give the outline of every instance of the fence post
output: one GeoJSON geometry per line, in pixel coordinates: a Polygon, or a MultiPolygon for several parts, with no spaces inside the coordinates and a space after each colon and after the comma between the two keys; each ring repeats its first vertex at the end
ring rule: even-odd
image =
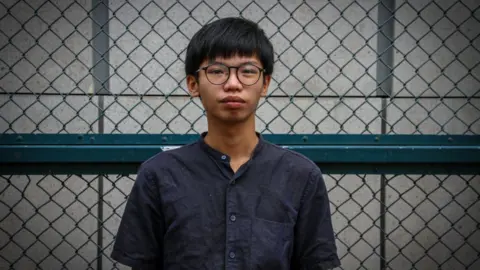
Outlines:
{"type": "MultiPolygon", "coordinates": [[[[395,0],[380,0],[378,6],[378,14],[377,23],[378,27],[377,38],[377,55],[378,57],[376,69],[377,95],[382,97],[380,116],[381,118],[381,133],[386,135],[387,129],[387,112],[386,108],[388,104],[388,98],[392,95],[393,81],[392,77],[393,69],[393,57],[394,35],[394,20],[395,0]]],[[[386,269],[386,212],[386,178],[384,174],[381,174],[380,183],[380,270],[386,269]]]]}
{"type": "MultiPolygon", "coordinates": [[[[108,37],[109,31],[109,25],[108,0],[92,0],[92,54],[93,63],[92,72],[94,93],[98,96],[98,133],[100,134],[104,133],[104,94],[109,94],[109,41],[108,37]]],[[[103,175],[98,175],[98,193],[97,216],[97,270],[101,270],[103,261],[102,259],[103,247],[103,175]]]]}

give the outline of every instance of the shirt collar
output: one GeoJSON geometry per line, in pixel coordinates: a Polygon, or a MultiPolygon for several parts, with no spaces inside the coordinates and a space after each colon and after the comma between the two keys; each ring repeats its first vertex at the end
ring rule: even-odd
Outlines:
{"type": "MultiPolygon", "coordinates": [[[[205,142],[205,136],[206,136],[208,132],[202,132],[199,141],[200,147],[215,159],[224,162],[230,162],[230,158],[228,155],[221,152],[213,148],[205,142]]],[[[258,132],[256,132],[256,134],[259,139],[258,143],[257,144],[252,153],[252,154],[251,158],[255,158],[261,151],[262,150],[265,143],[263,136],[258,132]]]]}

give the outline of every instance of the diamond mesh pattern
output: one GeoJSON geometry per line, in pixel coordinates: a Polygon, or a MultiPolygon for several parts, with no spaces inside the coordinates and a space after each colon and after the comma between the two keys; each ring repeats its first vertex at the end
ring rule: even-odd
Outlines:
{"type": "Polygon", "coordinates": [[[205,23],[226,16],[242,16],[258,22],[265,30],[274,44],[276,65],[269,96],[260,102],[257,129],[264,133],[379,133],[382,121],[386,123],[386,134],[478,134],[480,130],[480,65],[480,14],[478,1],[397,1],[393,11],[375,1],[228,1],[224,3],[212,0],[196,1],[111,1],[106,6],[102,0],[25,1],[3,1],[0,5],[0,127],[1,133],[97,133],[100,120],[105,122],[104,133],[199,133],[207,128],[202,108],[195,100],[191,100],[186,91],[183,61],[189,38],[205,23]],[[378,75],[383,70],[388,72],[391,86],[384,86],[378,75]],[[379,14],[386,10],[396,16],[378,21],[379,14]],[[379,28],[392,25],[392,32],[379,32],[379,28]],[[392,41],[387,47],[378,44],[380,39],[392,41]]]}
{"type": "MultiPolygon", "coordinates": [[[[103,269],[127,269],[108,258],[128,194],[136,176],[102,175],[104,185],[102,205],[98,203],[98,175],[50,175],[46,176],[16,175],[0,177],[0,257],[0,269],[96,269],[98,258],[102,259],[103,269]],[[99,221],[103,238],[101,254],[97,254],[97,238],[99,221]],[[103,220],[98,220],[98,207],[103,208],[103,220]]],[[[480,180],[479,176],[465,175],[388,175],[386,179],[387,198],[385,202],[386,224],[385,228],[387,269],[478,269],[480,248],[480,180]]],[[[380,190],[380,175],[324,175],[331,199],[332,218],[336,233],[339,252],[343,266],[338,269],[380,269],[380,226],[379,215],[381,207],[380,190]]]]}
{"type": "MultiPolygon", "coordinates": [[[[257,118],[257,131],[264,133],[288,134],[299,133],[313,134],[334,133],[363,134],[480,134],[480,2],[472,0],[452,1],[416,1],[396,0],[393,10],[388,10],[387,1],[361,0],[322,1],[237,0],[233,1],[203,0],[117,0],[108,2],[99,0],[2,0],[0,4],[0,133],[168,133],[172,134],[197,133],[206,130],[206,121],[201,104],[187,95],[183,70],[185,51],[189,38],[203,25],[215,19],[230,16],[242,16],[257,22],[264,28],[275,47],[275,70],[269,96],[260,102],[257,118]]],[[[136,176],[96,175],[0,175],[0,269],[100,269],[126,269],[110,260],[111,245],[130,189],[136,176]],[[103,181],[103,190],[98,190],[98,181],[103,181]],[[99,220],[99,209],[104,212],[99,220]],[[98,242],[99,233],[104,242],[98,242]]],[[[480,269],[480,180],[478,176],[456,175],[386,175],[385,221],[385,269],[480,269]]],[[[381,228],[379,214],[382,208],[380,175],[325,175],[330,192],[333,220],[343,269],[380,269],[381,228]]]]}

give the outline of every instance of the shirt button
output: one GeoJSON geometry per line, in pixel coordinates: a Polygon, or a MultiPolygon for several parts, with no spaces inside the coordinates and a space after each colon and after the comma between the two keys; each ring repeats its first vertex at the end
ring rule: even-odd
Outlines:
{"type": "Polygon", "coordinates": [[[230,218],[231,221],[234,222],[236,221],[236,216],[235,215],[231,215],[230,218]]]}
{"type": "Polygon", "coordinates": [[[222,160],[225,160],[226,158],[225,154],[224,156],[223,154],[221,157],[222,160]]]}
{"type": "Polygon", "coordinates": [[[234,252],[230,252],[229,255],[230,258],[233,259],[234,259],[236,255],[235,254],[234,252]]]}

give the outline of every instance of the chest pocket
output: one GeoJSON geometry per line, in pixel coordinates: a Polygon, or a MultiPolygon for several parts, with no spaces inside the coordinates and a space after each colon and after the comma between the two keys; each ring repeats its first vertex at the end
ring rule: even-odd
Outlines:
{"type": "Polygon", "coordinates": [[[284,266],[288,265],[293,251],[294,224],[290,223],[282,223],[256,218],[254,218],[252,223],[251,238],[251,257],[250,259],[251,265],[250,269],[277,269],[282,270],[284,266]]]}

